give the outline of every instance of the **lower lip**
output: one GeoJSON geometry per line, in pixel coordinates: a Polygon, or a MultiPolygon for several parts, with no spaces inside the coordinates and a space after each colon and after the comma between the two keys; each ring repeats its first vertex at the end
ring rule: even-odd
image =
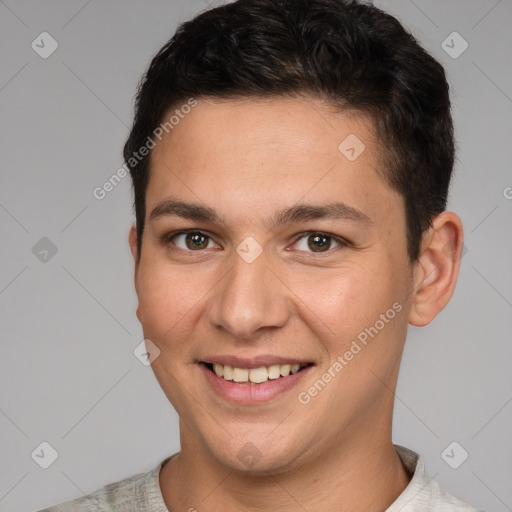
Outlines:
{"type": "Polygon", "coordinates": [[[257,384],[245,383],[237,383],[233,381],[228,381],[218,376],[203,363],[199,363],[200,369],[213,389],[222,397],[227,400],[240,404],[245,404],[247,405],[268,402],[297,385],[297,384],[312,367],[311,365],[298,372],[290,375],[286,377],[282,377],[257,384]]]}

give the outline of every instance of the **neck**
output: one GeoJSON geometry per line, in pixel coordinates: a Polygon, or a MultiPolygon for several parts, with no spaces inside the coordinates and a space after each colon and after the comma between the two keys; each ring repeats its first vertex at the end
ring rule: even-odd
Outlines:
{"type": "Polygon", "coordinates": [[[185,510],[215,511],[221,509],[265,512],[278,509],[287,512],[300,510],[321,511],[341,510],[345,512],[363,510],[377,512],[386,510],[403,491],[409,482],[410,478],[392,444],[390,435],[388,442],[376,442],[369,438],[356,443],[340,443],[341,449],[333,449],[285,472],[260,476],[249,475],[235,471],[219,463],[204,450],[197,451],[198,446],[182,441],[182,451],[165,464],[160,473],[160,484],[165,503],[170,512],[185,510]]]}

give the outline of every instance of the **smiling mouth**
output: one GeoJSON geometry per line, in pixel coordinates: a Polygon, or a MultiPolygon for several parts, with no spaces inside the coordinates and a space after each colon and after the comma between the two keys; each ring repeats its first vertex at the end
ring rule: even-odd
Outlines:
{"type": "Polygon", "coordinates": [[[225,365],[202,362],[208,369],[219,377],[225,380],[241,384],[259,384],[264,383],[270,380],[276,380],[284,378],[297,373],[312,365],[312,363],[300,364],[278,364],[248,369],[249,368],[241,368],[225,365]]]}

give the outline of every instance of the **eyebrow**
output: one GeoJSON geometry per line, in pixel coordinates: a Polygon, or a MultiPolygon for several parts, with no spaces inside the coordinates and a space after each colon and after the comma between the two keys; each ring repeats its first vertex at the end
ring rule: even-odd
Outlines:
{"type": "MultiPolygon", "coordinates": [[[[329,220],[347,220],[363,225],[372,225],[373,221],[365,214],[356,208],[347,205],[342,202],[335,202],[323,205],[307,204],[296,205],[275,213],[266,220],[272,228],[279,225],[324,219],[329,220]]],[[[169,198],[158,203],[151,212],[149,217],[149,221],[168,216],[175,216],[194,221],[219,224],[225,226],[226,222],[213,208],[195,203],[189,203],[171,198],[169,198]]]]}

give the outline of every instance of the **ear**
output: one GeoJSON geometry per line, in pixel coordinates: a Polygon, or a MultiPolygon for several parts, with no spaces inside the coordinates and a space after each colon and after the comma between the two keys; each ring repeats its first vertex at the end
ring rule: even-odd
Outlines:
{"type": "Polygon", "coordinates": [[[463,229],[461,219],[453,212],[444,211],[433,220],[433,226],[423,235],[419,258],[415,264],[413,275],[413,288],[409,320],[410,324],[420,327],[429,324],[447,304],[453,294],[459,273],[463,247],[463,229]]]}
{"type": "Polygon", "coordinates": [[[136,224],[134,223],[131,227],[129,233],[129,244],[133,259],[134,259],[135,269],[134,275],[135,281],[135,285],[137,288],[137,275],[139,264],[139,260],[140,260],[137,242],[137,235],[136,224]]]}
{"type": "MultiPolygon", "coordinates": [[[[131,227],[129,233],[129,244],[130,248],[134,261],[134,284],[136,293],[138,298],[139,298],[139,291],[138,274],[140,259],[140,255],[138,250],[137,239],[138,239],[137,235],[136,224],[134,223],[131,227]]],[[[143,320],[140,304],[140,299],[139,299],[136,310],[136,315],[142,325],[142,318],[143,320]]]]}

